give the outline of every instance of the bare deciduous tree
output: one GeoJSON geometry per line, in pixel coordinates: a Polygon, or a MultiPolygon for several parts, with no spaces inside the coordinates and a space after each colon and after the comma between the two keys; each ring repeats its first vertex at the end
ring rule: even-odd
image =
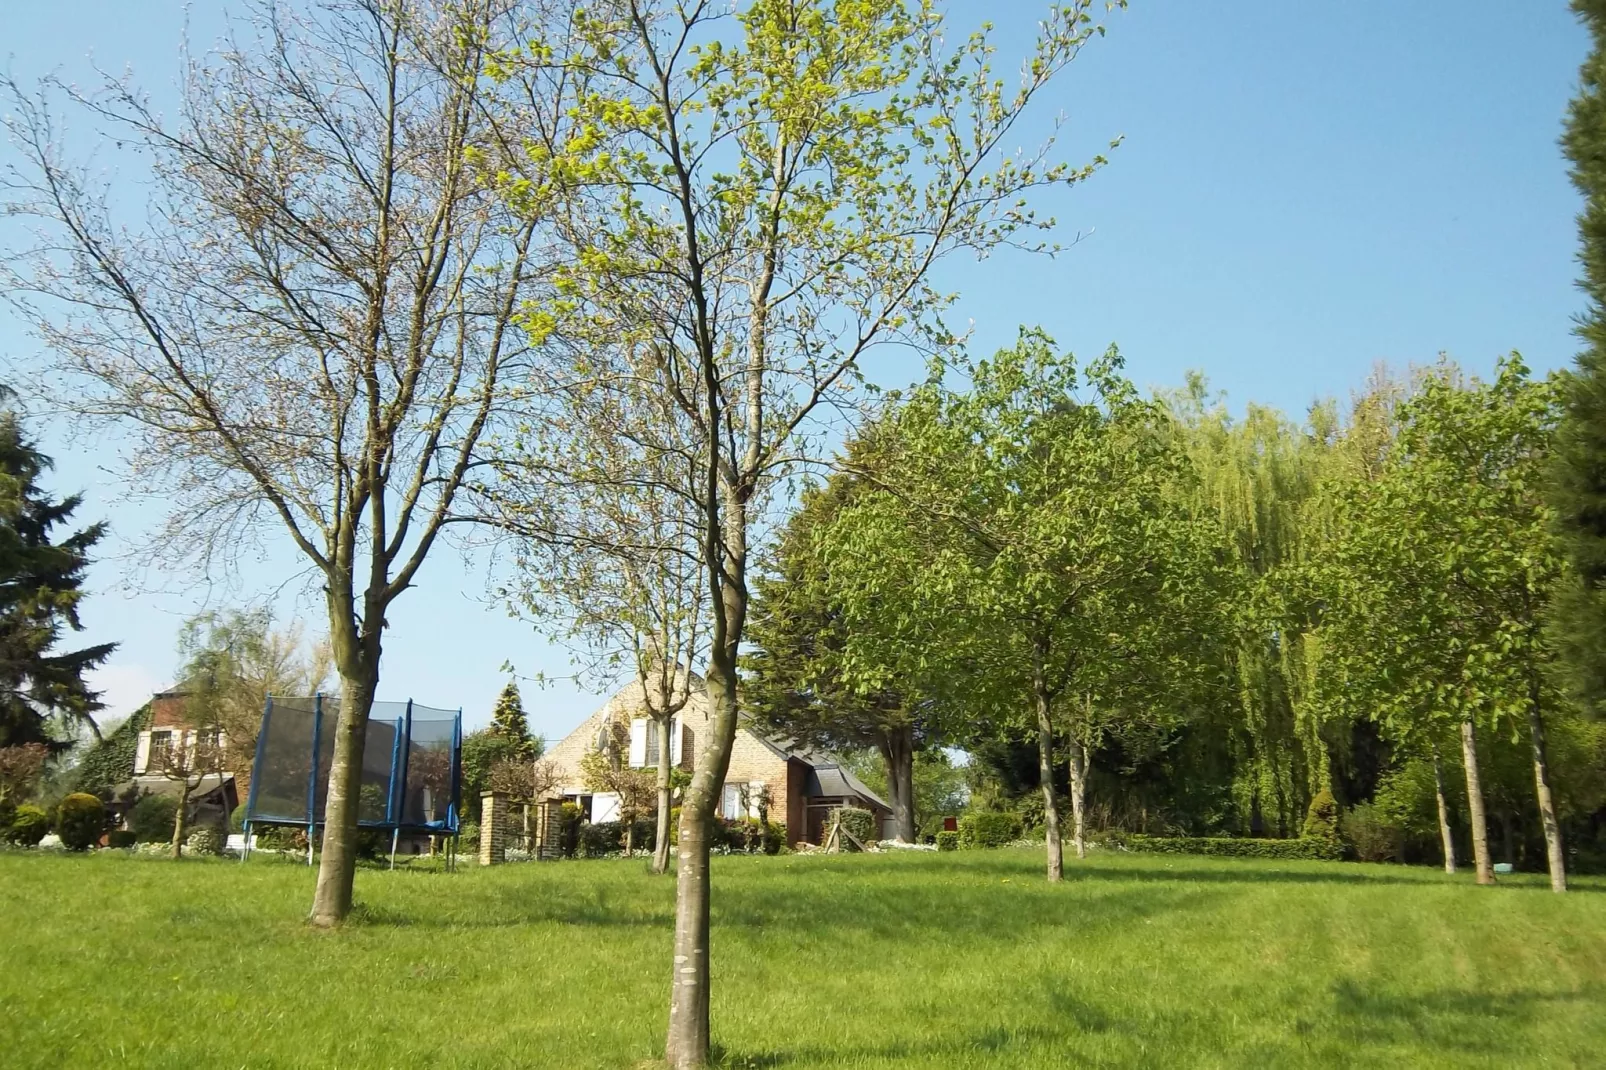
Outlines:
{"type": "Polygon", "coordinates": [[[130,482],[172,504],[161,547],[203,564],[274,532],[292,542],[326,596],[330,645],[342,695],[312,923],[335,925],[350,911],[363,731],[376,692],[387,608],[410,586],[446,525],[486,438],[543,338],[513,322],[538,277],[539,215],[527,201],[516,216],[472,161],[494,141],[487,93],[517,96],[532,140],[543,122],[562,123],[565,108],[532,106],[558,90],[534,67],[495,82],[487,77],[497,51],[529,40],[531,9],[517,0],[331,0],[296,14],[265,0],[255,7],[250,43],[229,42],[185,71],[180,112],[168,122],[128,83],[111,78],[93,95],[54,85],[32,97],[10,82],[10,132],[24,162],[3,178],[8,214],[41,224],[30,253],[0,262],[0,280],[55,358],[40,379],[65,412],[118,422],[131,434],[130,482]],[[130,229],[118,225],[113,193],[63,156],[44,97],[54,88],[150,164],[150,211],[130,229]]]}

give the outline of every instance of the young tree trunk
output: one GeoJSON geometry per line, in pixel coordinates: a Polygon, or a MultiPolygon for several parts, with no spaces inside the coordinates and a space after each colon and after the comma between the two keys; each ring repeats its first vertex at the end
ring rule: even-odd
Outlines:
{"type": "Polygon", "coordinates": [[[914,731],[912,726],[907,725],[881,733],[879,746],[887,771],[887,780],[895,827],[895,837],[899,842],[914,843],[917,838],[913,789],[914,731]]]}
{"type": "MultiPolygon", "coordinates": [[[[377,686],[377,656],[350,670],[342,668],[340,712],[333,727],[335,738],[325,807],[322,845],[314,901],[309,921],[318,928],[339,926],[352,908],[356,859],[361,773],[367,724],[377,686]]],[[[330,730],[326,717],[324,731],[330,730]]]]}
{"type": "Polygon", "coordinates": [[[1471,827],[1477,883],[1481,885],[1492,885],[1495,881],[1489,855],[1487,822],[1481,785],[1476,747],[1476,729],[1469,717],[1461,723],[1461,737],[1469,806],[1469,819],[1471,827]]]}
{"type": "Polygon", "coordinates": [[[1435,741],[1432,748],[1432,760],[1439,827],[1443,851],[1443,863],[1446,874],[1456,873],[1456,857],[1452,829],[1450,824],[1447,801],[1438,746],[1435,741]]]}
{"type": "Polygon", "coordinates": [[[738,723],[738,685],[737,658],[748,605],[745,570],[747,560],[745,499],[737,495],[719,496],[716,472],[710,472],[706,514],[708,525],[706,546],[713,616],[705,689],[711,715],[682,805],[679,831],[672,984],[665,1059],[674,1070],[706,1067],[710,1052],[710,875],[708,834],[728,769],[738,723]]]}
{"type": "Polygon", "coordinates": [[[625,822],[624,857],[628,859],[633,856],[633,849],[634,843],[633,836],[635,823],[633,816],[625,822]]]}
{"type": "Polygon", "coordinates": [[[1036,713],[1040,776],[1044,807],[1046,858],[1046,875],[1049,882],[1060,882],[1063,872],[1063,851],[1053,774],[1051,700],[1043,669],[1043,650],[1040,642],[1035,651],[1032,679],[1036,713]]]}
{"type": "Polygon", "coordinates": [[[1539,707],[1539,683],[1537,677],[1532,677],[1530,684],[1529,722],[1536,791],[1546,845],[1548,868],[1553,892],[1561,893],[1566,891],[1565,863],[1559,825],[1548,775],[1548,766],[1543,723],[1539,707]]]}
{"type": "Polygon", "coordinates": [[[187,813],[190,790],[187,781],[181,785],[181,793],[175,814],[173,838],[171,849],[171,857],[176,860],[182,858],[182,851],[187,825],[187,813]]]}
{"type": "Polygon", "coordinates": [[[670,755],[671,751],[667,725],[660,725],[660,744],[657,769],[657,808],[654,853],[651,870],[654,874],[666,874],[669,864],[669,857],[672,799],[670,755]]]}
{"type": "Polygon", "coordinates": [[[1085,750],[1073,732],[1069,741],[1070,756],[1069,767],[1074,829],[1073,830],[1076,854],[1079,859],[1086,859],[1085,828],[1086,763],[1085,750]]]}

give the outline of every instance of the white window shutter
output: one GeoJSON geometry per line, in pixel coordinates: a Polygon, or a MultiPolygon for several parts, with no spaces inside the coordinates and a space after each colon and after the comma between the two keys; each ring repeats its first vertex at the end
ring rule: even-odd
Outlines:
{"type": "Polygon", "coordinates": [[[669,762],[671,766],[680,766],[682,758],[684,727],[677,716],[672,719],[669,734],[670,751],[669,756],[669,762]]]}
{"type": "Polygon", "coordinates": [[[721,816],[734,821],[740,815],[740,789],[738,785],[731,783],[727,783],[723,786],[721,812],[721,816]]]}
{"type": "Polygon", "coordinates": [[[595,793],[593,797],[591,821],[595,823],[619,821],[619,799],[617,795],[612,793],[595,793]]]}
{"type": "Polygon", "coordinates": [[[147,772],[151,742],[151,732],[147,730],[139,733],[133,773],[138,776],[147,772]]]}
{"type": "Polygon", "coordinates": [[[749,812],[747,816],[755,818],[760,817],[760,810],[759,801],[766,784],[762,781],[753,781],[748,783],[748,796],[749,812]]]}
{"type": "Polygon", "coordinates": [[[637,718],[632,720],[630,728],[629,765],[634,768],[640,768],[646,764],[646,719],[637,718]]]}

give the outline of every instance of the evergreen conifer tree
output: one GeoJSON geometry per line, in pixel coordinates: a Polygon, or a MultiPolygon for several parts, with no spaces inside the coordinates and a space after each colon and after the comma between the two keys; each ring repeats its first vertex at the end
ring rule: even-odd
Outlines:
{"type": "Polygon", "coordinates": [[[102,708],[98,693],[88,688],[83,674],[104,662],[116,644],[101,644],[76,651],[52,653],[65,629],[82,630],[78,611],[89,550],[105,535],[105,524],[95,524],[53,543],[52,531],[67,522],[82,502],[78,495],[54,501],[38,487],[38,479],[53,463],[26,438],[15,412],[0,413],[0,747],[35,742],[62,749],[69,743],[60,729],[85,722],[94,727],[93,714],[102,708]]]}
{"type": "Polygon", "coordinates": [[[1581,281],[1588,303],[1576,330],[1584,344],[1566,384],[1566,410],[1555,440],[1552,499],[1557,515],[1557,529],[1573,572],[1558,592],[1554,632],[1565,669],[1580,697],[1596,707],[1606,706],[1606,94],[1606,0],[1574,0],[1573,8],[1591,32],[1594,46],[1581,67],[1578,94],[1571,103],[1562,145],[1572,164],[1571,178],[1586,200],[1579,216],[1581,281]]]}
{"type": "Polygon", "coordinates": [[[532,758],[536,756],[535,742],[530,731],[518,688],[515,681],[509,680],[499,696],[493,710],[492,722],[488,730],[492,735],[508,741],[514,746],[516,756],[523,758],[532,758]]]}

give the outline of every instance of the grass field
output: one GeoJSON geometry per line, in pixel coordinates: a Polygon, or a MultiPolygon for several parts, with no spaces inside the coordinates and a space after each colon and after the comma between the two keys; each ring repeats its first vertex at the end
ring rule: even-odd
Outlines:
{"type": "MultiPolygon", "coordinates": [[[[1606,1066],[1606,880],[1584,878],[1563,898],[1522,876],[1489,890],[1432,871],[1396,867],[1101,855],[1069,866],[1064,886],[1046,886],[1036,852],[1007,851],[943,854],[715,859],[714,1033],[727,1065],[739,1067],[1381,1066],[1606,1066]]],[[[0,1063],[8,1067],[633,1067],[662,1049],[673,881],[649,877],[640,862],[572,862],[441,873],[360,871],[358,917],[337,934],[304,927],[313,873],[280,860],[186,862],[34,853],[0,853],[0,1063]]]]}

